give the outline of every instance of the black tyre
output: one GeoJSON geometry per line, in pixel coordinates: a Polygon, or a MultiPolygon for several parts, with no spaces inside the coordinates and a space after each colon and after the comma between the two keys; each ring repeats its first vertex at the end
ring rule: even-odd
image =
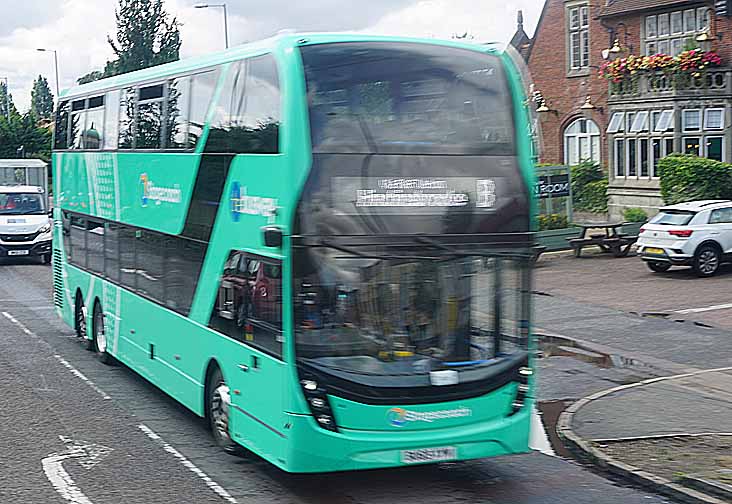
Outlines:
{"type": "Polygon", "coordinates": [[[692,268],[698,277],[711,277],[718,271],[721,263],[721,253],[718,247],[709,244],[707,245],[703,245],[697,249],[693,261],[692,268]]]}
{"type": "Polygon", "coordinates": [[[647,261],[646,264],[650,270],[657,273],[661,273],[666,272],[671,268],[671,264],[667,262],[653,261],[647,261]]]}
{"type": "Polygon", "coordinates": [[[77,337],[81,338],[85,340],[87,339],[86,309],[84,305],[83,298],[79,291],[76,296],[74,307],[74,326],[77,337]]]}
{"type": "Polygon", "coordinates": [[[49,253],[41,255],[41,259],[43,264],[50,264],[51,262],[51,254],[49,253]]]}
{"type": "Polygon", "coordinates": [[[230,390],[224,379],[220,369],[217,367],[211,371],[206,389],[206,414],[213,437],[217,445],[228,453],[234,454],[238,454],[240,450],[238,445],[233,441],[229,432],[229,426],[231,403],[230,390]]]}
{"type": "Polygon", "coordinates": [[[108,339],[105,331],[104,314],[100,303],[97,300],[94,305],[92,325],[93,337],[93,348],[101,362],[107,365],[111,365],[114,364],[114,359],[112,355],[108,353],[108,339]]]}

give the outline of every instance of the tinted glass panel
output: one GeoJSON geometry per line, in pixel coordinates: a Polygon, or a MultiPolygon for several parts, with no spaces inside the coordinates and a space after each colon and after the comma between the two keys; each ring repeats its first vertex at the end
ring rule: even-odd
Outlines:
{"type": "Polygon", "coordinates": [[[132,290],[136,289],[136,263],[135,259],[136,237],[136,233],[133,229],[126,227],[120,227],[119,234],[120,272],[121,270],[120,282],[125,286],[132,290]]]}
{"type": "Polygon", "coordinates": [[[72,132],[70,149],[82,149],[83,145],[85,129],[85,125],[86,111],[79,112],[73,112],[71,116],[71,126],[72,132]]]}
{"type": "Polygon", "coordinates": [[[166,293],[165,304],[169,307],[182,313],[187,313],[190,309],[206,248],[203,243],[190,240],[171,240],[166,243],[166,256],[165,273],[166,293]]]}
{"type": "Polygon", "coordinates": [[[137,113],[138,120],[136,126],[136,140],[135,149],[157,149],[161,148],[162,127],[163,115],[163,101],[154,101],[152,102],[145,102],[139,103],[137,113]]]}
{"type": "Polygon", "coordinates": [[[87,114],[83,139],[84,149],[90,149],[94,150],[102,147],[104,124],[104,108],[97,108],[87,111],[87,114]]]}
{"type": "Polygon", "coordinates": [[[105,273],[108,278],[115,282],[119,282],[120,276],[119,251],[120,246],[119,239],[119,224],[107,223],[105,230],[104,243],[105,249],[104,253],[105,257],[105,273]]]}
{"type": "Polygon", "coordinates": [[[313,150],[317,152],[331,152],[514,155],[513,103],[501,61],[497,57],[463,49],[418,44],[368,43],[339,43],[308,46],[301,49],[306,74],[313,150]]]}
{"type": "Polygon", "coordinates": [[[282,293],[281,262],[232,250],[221,274],[217,298],[210,320],[211,327],[233,338],[277,356],[282,355],[282,293]]]}
{"type": "Polygon", "coordinates": [[[191,78],[185,77],[170,81],[168,89],[167,130],[167,135],[165,147],[175,149],[187,148],[188,119],[189,111],[191,78]]]}
{"type": "Polygon", "coordinates": [[[195,148],[204,126],[207,115],[219,77],[220,71],[217,69],[205,73],[194,75],[192,85],[192,93],[190,109],[190,119],[188,139],[188,144],[190,148],[195,148]]]}
{"type": "Polygon", "coordinates": [[[86,223],[84,219],[79,217],[71,217],[70,235],[71,237],[71,254],[74,264],[84,267],[86,266],[86,223]]]}
{"type": "Polygon", "coordinates": [[[139,93],[139,100],[140,102],[157,99],[162,99],[164,95],[164,87],[161,83],[157,85],[144,87],[140,88],[139,93]]]}
{"type": "Polygon", "coordinates": [[[133,148],[134,134],[135,100],[136,90],[131,88],[122,91],[120,99],[119,126],[119,149],[129,149],[133,148]]]}
{"type": "Polygon", "coordinates": [[[68,101],[64,101],[59,104],[56,114],[56,119],[54,141],[55,149],[62,150],[68,148],[69,126],[69,111],[70,107],[68,101]]]}
{"type": "Polygon", "coordinates": [[[111,150],[117,149],[118,145],[120,112],[120,90],[115,90],[107,93],[105,104],[105,120],[104,129],[103,148],[111,150]]]}
{"type": "Polygon", "coordinates": [[[62,229],[64,250],[68,261],[73,261],[71,254],[72,250],[71,245],[71,217],[65,210],[62,214],[62,229]]]}
{"type": "Polygon", "coordinates": [[[687,225],[696,214],[695,212],[671,211],[667,211],[665,212],[661,212],[655,216],[649,221],[651,224],[674,225],[687,225]]]}
{"type": "Polygon", "coordinates": [[[77,111],[84,110],[85,108],[85,100],[81,99],[83,100],[77,100],[72,102],[72,111],[77,111]]]}
{"type": "Polygon", "coordinates": [[[137,290],[142,293],[161,302],[164,298],[163,278],[164,272],[164,261],[163,256],[164,250],[162,236],[156,233],[145,231],[138,231],[141,235],[137,242],[137,271],[138,275],[137,282],[137,290]]]}
{"type": "Polygon", "coordinates": [[[98,273],[104,273],[104,233],[105,229],[103,223],[94,221],[88,221],[87,248],[87,268],[98,273]]]}

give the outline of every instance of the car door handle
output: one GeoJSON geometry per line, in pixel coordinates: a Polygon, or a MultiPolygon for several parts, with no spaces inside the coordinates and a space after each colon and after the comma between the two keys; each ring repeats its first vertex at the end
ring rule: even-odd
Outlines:
{"type": "Polygon", "coordinates": [[[712,235],[717,235],[721,234],[717,231],[713,231],[708,234],[712,235]]]}
{"type": "Polygon", "coordinates": [[[238,366],[240,370],[244,372],[248,372],[249,370],[249,366],[245,364],[239,364],[238,366]]]}

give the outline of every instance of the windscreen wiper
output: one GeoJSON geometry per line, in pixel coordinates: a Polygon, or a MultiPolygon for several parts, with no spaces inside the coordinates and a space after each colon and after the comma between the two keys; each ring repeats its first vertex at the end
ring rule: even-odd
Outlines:
{"type": "Polygon", "coordinates": [[[413,239],[419,243],[427,244],[444,251],[455,257],[486,257],[509,258],[532,258],[533,254],[520,252],[516,253],[494,252],[483,252],[477,251],[463,252],[443,244],[426,236],[417,236],[413,239]]]}

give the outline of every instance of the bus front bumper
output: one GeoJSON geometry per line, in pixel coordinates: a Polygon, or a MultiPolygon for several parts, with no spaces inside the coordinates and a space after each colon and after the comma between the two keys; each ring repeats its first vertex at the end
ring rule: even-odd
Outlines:
{"type": "Polygon", "coordinates": [[[291,426],[287,433],[289,450],[285,469],[289,472],[325,472],[396,467],[411,465],[403,462],[403,450],[454,447],[458,456],[453,460],[465,460],[529,452],[529,429],[533,401],[529,400],[519,412],[511,416],[485,422],[478,422],[459,427],[404,431],[373,431],[341,429],[337,434],[317,426],[312,416],[289,414],[288,421],[291,426]]]}

